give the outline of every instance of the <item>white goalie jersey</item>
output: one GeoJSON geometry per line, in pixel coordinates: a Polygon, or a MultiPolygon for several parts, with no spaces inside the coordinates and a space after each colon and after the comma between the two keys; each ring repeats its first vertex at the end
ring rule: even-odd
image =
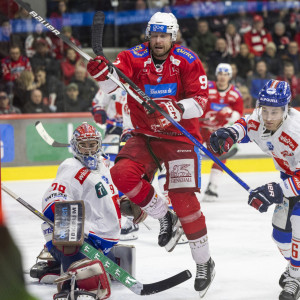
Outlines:
{"type": "MultiPolygon", "coordinates": [[[[102,157],[97,170],[90,170],[83,166],[80,161],[75,158],[68,158],[59,166],[56,177],[46,192],[42,200],[43,212],[46,217],[53,220],[54,204],[57,201],[66,201],[83,200],[85,205],[85,215],[84,234],[97,246],[105,253],[109,251],[111,247],[119,241],[120,229],[120,212],[118,203],[119,199],[118,192],[112,181],[109,170],[106,166],[102,157]]],[[[48,240],[45,234],[46,241],[49,242],[48,240]]]]}
{"type": "Polygon", "coordinates": [[[266,131],[258,114],[258,109],[255,109],[251,115],[247,115],[243,118],[239,119],[232,127],[238,131],[239,135],[239,141],[243,143],[251,141],[255,142],[267,155],[271,156],[277,170],[281,171],[281,177],[283,180],[280,184],[285,197],[294,197],[300,195],[300,121],[300,112],[290,107],[287,117],[277,131],[271,135],[271,133],[266,131]]]}

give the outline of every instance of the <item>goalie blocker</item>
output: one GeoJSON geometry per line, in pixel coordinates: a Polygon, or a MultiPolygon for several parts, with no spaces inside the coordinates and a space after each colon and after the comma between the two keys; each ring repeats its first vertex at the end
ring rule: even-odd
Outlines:
{"type": "Polygon", "coordinates": [[[63,202],[56,202],[55,205],[54,221],[53,236],[52,241],[54,246],[66,255],[71,255],[77,253],[82,245],[84,241],[84,217],[85,213],[83,201],[65,201],[63,202]]]}

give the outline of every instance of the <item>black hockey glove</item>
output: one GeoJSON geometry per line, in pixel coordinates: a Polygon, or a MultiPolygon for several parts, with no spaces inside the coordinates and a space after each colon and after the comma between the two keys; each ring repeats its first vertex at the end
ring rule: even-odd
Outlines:
{"type": "Polygon", "coordinates": [[[269,209],[267,208],[274,203],[279,204],[283,202],[283,193],[281,188],[279,184],[277,183],[272,182],[259,187],[253,190],[250,194],[248,200],[248,204],[261,212],[265,212],[269,209]]]}
{"type": "Polygon", "coordinates": [[[211,152],[214,153],[221,155],[224,152],[228,152],[234,143],[235,144],[238,140],[238,133],[234,128],[230,127],[226,128],[221,128],[214,132],[210,137],[210,144],[208,147],[211,152]]]}

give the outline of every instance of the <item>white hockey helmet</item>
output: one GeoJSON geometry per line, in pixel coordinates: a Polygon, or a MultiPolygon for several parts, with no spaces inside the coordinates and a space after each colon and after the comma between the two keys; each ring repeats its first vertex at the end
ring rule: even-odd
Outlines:
{"type": "Polygon", "coordinates": [[[146,39],[150,39],[151,32],[157,32],[170,33],[172,38],[172,41],[175,42],[177,37],[177,33],[179,29],[179,28],[176,17],[171,13],[167,13],[157,12],[151,18],[148,23],[146,30],[146,39]]]}
{"type": "Polygon", "coordinates": [[[217,77],[217,74],[221,72],[226,73],[228,73],[230,78],[232,78],[232,68],[230,64],[224,63],[220,63],[216,68],[215,74],[217,77]]]}

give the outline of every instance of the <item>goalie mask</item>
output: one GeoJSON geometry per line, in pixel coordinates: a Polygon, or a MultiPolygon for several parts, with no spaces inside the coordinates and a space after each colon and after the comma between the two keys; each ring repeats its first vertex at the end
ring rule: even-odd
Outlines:
{"type": "Polygon", "coordinates": [[[258,98],[256,105],[260,117],[263,121],[265,126],[267,127],[267,123],[274,123],[278,122],[276,130],[280,126],[287,116],[288,110],[288,106],[291,99],[291,92],[290,87],[288,83],[284,81],[274,80],[269,80],[261,90],[259,93],[258,98]]]}
{"type": "Polygon", "coordinates": [[[151,32],[155,32],[170,33],[171,35],[172,42],[175,42],[177,37],[177,33],[179,29],[179,28],[176,17],[171,13],[166,13],[158,12],[153,15],[148,23],[146,30],[146,39],[150,39],[151,32]]]}
{"type": "Polygon", "coordinates": [[[83,124],[77,127],[74,132],[70,143],[74,156],[85,166],[89,169],[96,170],[98,166],[98,162],[99,156],[101,151],[102,137],[99,131],[92,126],[85,122],[83,124]]]}

